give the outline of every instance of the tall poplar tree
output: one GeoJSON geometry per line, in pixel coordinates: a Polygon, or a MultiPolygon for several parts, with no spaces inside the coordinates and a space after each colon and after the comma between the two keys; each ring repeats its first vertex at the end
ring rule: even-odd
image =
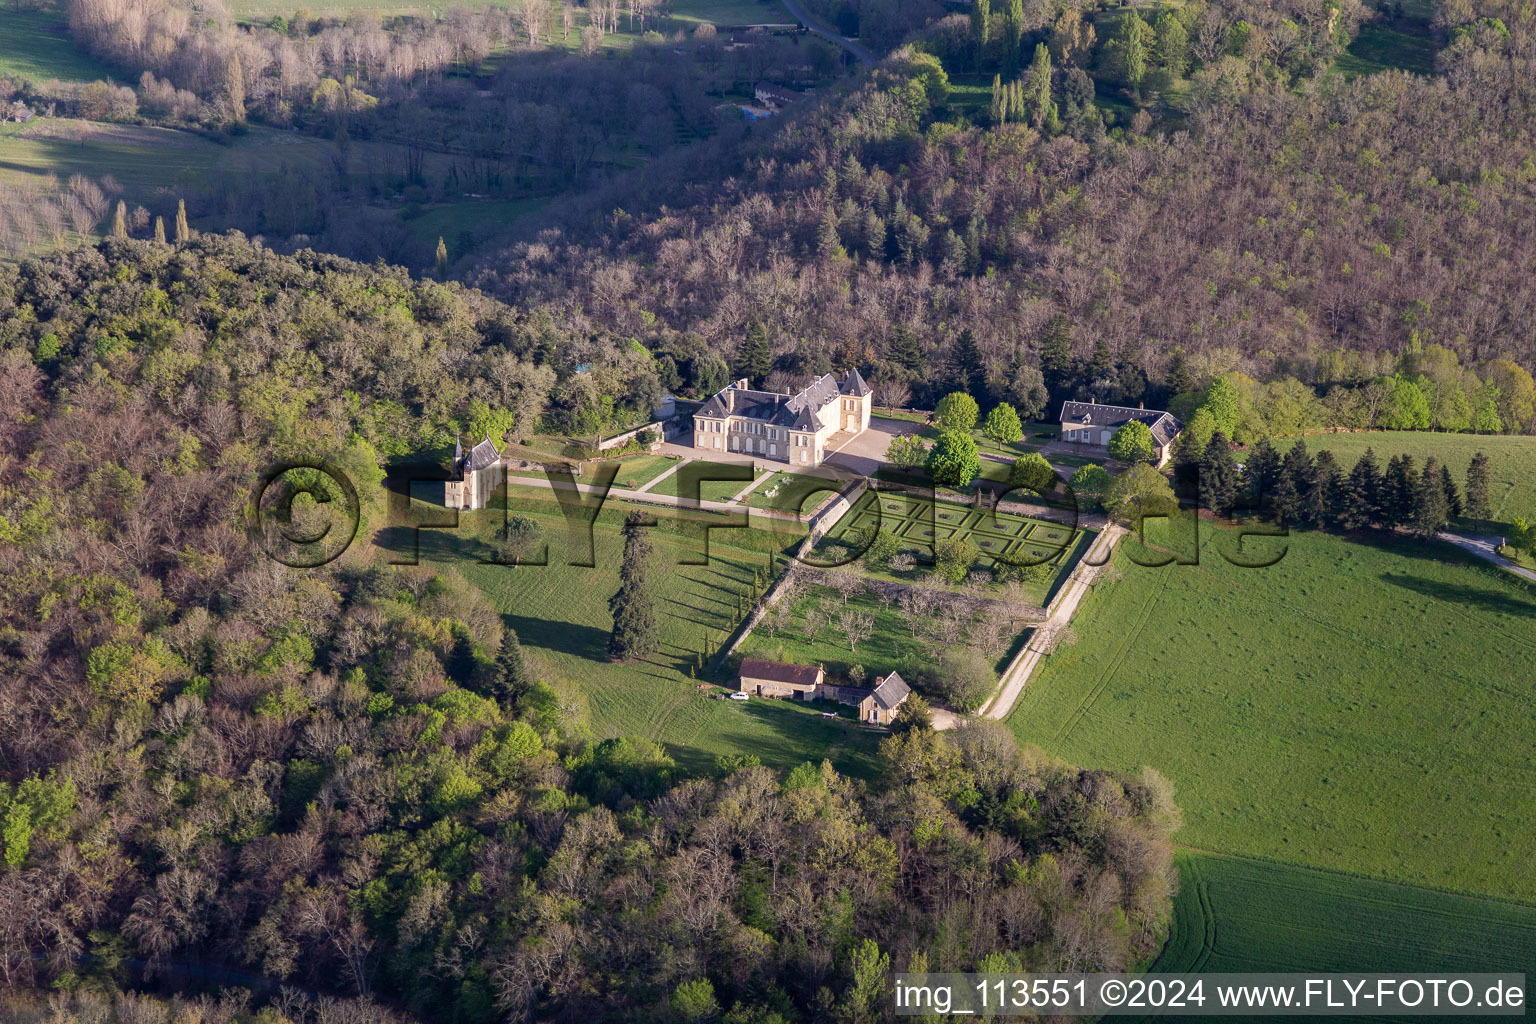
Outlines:
{"type": "Polygon", "coordinates": [[[1121,22],[1120,30],[1116,40],[1120,65],[1126,83],[1137,90],[1147,71],[1148,45],[1148,26],[1133,9],[1121,22]]]}
{"type": "Polygon", "coordinates": [[[1009,73],[1014,75],[1018,71],[1022,58],[1021,48],[1024,22],[1023,0],[1009,0],[1005,18],[1004,34],[1005,62],[1009,73]]]}
{"type": "Polygon", "coordinates": [[[184,199],[178,199],[178,205],[175,224],[175,242],[180,245],[190,241],[190,232],[184,199]]]}
{"type": "Polygon", "coordinates": [[[1024,86],[1024,101],[1025,115],[1033,127],[1040,129],[1055,121],[1055,111],[1051,96],[1051,55],[1044,42],[1037,44],[1024,86]]]}
{"type": "Polygon", "coordinates": [[[989,0],[973,0],[970,15],[971,36],[974,47],[974,57],[975,69],[979,72],[984,63],[986,48],[989,41],[991,9],[989,0]]]}

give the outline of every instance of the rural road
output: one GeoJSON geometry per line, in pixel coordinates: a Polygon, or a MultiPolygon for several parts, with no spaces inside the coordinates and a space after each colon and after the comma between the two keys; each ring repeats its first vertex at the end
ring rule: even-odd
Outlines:
{"type": "Polygon", "coordinates": [[[999,689],[980,712],[986,717],[1002,721],[1008,716],[1036,666],[1046,653],[1035,646],[1036,638],[1042,638],[1055,629],[1067,627],[1083,598],[1090,590],[1099,566],[1107,563],[1114,546],[1126,531],[1117,524],[1110,523],[1104,529],[1069,578],[1050,615],[1032,634],[1031,640],[1019,657],[1006,670],[999,689]]]}
{"type": "Polygon", "coordinates": [[[1501,538],[1488,536],[1473,536],[1448,533],[1441,533],[1440,538],[1452,544],[1477,555],[1493,563],[1507,571],[1532,582],[1536,582],[1536,572],[1519,566],[1497,554],[1497,548],[1501,538]]]}
{"type": "Polygon", "coordinates": [[[796,0],[783,0],[784,5],[791,15],[813,33],[841,47],[865,64],[874,64],[877,58],[870,50],[858,43],[838,35],[834,32],[823,28],[807,14],[796,0]]]}

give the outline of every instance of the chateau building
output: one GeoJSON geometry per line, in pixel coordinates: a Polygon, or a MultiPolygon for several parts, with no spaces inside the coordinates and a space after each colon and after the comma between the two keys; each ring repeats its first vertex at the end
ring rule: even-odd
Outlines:
{"type": "Polygon", "coordinates": [[[840,380],[828,373],[795,395],[752,389],[746,379],[736,381],[709,398],[694,414],[694,449],[748,454],[797,466],[818,467],[827,455],[827,442],[836,433],[856,434],[868,428],[872,411],[872,391],[857,370],[851,370],[840,380]]]}

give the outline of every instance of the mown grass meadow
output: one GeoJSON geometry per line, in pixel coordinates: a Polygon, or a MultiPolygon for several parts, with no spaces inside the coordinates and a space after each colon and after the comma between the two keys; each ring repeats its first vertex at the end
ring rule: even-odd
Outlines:
{"type": "Polygon", "coordinates": [[[1186,821],[1177,839],[1192,846],[1502,898],[1536,902],[1536,800],[1536,737],[1530,728],[1536,681],[1523,667],[1536,652],[1536,590],[1449,547],[1406,539],[1361,543],[1321,534],[1292,535],[1284,559],[1268,569],[1240,569],[1221,560],[1208,530],[1200,565],[1144,569],[1119,556],[1124,579],[1102,585],[1083,606],[1075,623],[1078,642],[1048,657],[1009,719],[1019,737],[1078,764],[1123,768],[1151,765],[1172,779],[1186,821]]]}
{"type": "MultiPolygon", "coordinates": [[[[567,543],[567,524],[550,491],[516,486],[508,497],[513,513],[537,518],[550,542],[547,566],[484,564],[503,516],[499,508],[460,514],[458,530],[421,530],[420,549],[423,563],[454,570],[487,594],[519,637],[543,676],[587,717],[596,736],[640,736],[661,743],[684,769],[707,772],[721,754],[753,754],[775,769],[830,757],[839,770],[861,777],[872,774],[877,737],[844,720],[824,719],[807,708],[774,701],[719,701],[699,689],[698,654],[714,655],[737,620],[737,609],[748,602],[756,574],[765,574],[770,555],[786,551],[797,541],[790,531],[723,529],[710,531],[708,565],[680,564],[703,557],[702,519],[670,515],[653,507],[654,583],[660,596],[661,652],[653,657],[624,665],[607,661],[606,646],[612,622],[606,601],[617,589],[623,542],[619,530],[628,506],[608,501],[593,528],[593,568],[567,564],[587,558],[584,535],[567,543]]],[[[385,546],[403,551],[398,538],[385,546]]]]}

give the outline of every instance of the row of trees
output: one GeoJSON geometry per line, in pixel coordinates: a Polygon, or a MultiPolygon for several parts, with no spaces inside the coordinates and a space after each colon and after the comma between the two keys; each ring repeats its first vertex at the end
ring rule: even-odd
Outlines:
{"type": "Polygon", "coordinates": [[[1281,454],[1265,439],[1246,451],[1246,459],[1239,467],[1227,438],[1218,431],[1203,449],[1196,444],[1181,444],[1176,450],[1173,466],[1173,485],[1162,504],[1164,510],[1175,495],[1189,505],[1196,503],[1220,516],[1229,516],[1237,510],[1256,510],[1298,527],[1346,531],[1370,528],[1387,530],[1404,529],[1432,537],[1459,516],[1486,522],[1491,516],[1489,459],[1479,451],[1468,466],[1463,491],[1447,466],[1431,455],[1420,469],[1411,455],[1394,455],[1383,468],[1370,448],[1347,470],[1326,448],[1313,456],[1304,440],[1298,441],[1281,454]]]}
{"type": "Polygon", "coordinates": [[[1320,364],[1319,373],[1345,375],[1332,381],[1321,399],[1316,388],[1285,374],[1264,384],[1243,373],[1221,374],[1202,390],[1183,391],[1171,397],[1170,406],[1202,444],[1217,430],[1240,443],[1248,444],[1262,437],[1290,436],[1323,429],[1433,430],[1446,432],[1521,433],[1536,429],[1536,382],[1529,371],[1508,358],[1495,358],[1480,367],[1464,367],[1454,352],[1443,346],[1413,344],[1393,360],[1360,360],[1355,352],[1336,353],[1320,364]],[[1389,372],[1371,373],[1385,362],[1389,372]]]}

